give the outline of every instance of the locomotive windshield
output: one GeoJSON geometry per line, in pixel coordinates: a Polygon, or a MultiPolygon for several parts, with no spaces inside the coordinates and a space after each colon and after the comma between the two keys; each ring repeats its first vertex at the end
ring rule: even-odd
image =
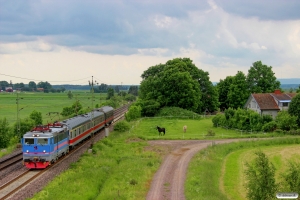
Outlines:
{"type": "Polygon", "coordinates": [[[39,144],[43,145],[48,144],[48,139],[46,138],[38,138],[37,140],[37,144],[39,144]]]}
{"type": "Polygon", "coordinates": [[[34,138],[25,138],[25,144],[34,144],[34,138]]]}

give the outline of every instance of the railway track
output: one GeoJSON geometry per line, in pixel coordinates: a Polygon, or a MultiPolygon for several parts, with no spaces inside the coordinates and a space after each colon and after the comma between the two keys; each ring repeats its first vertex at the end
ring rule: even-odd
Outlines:
{"type": "Polygon", "coordinates": [[[5,160],[0,161],[0,171],[4,169],[13,165],[14,164],[22,161],[22,151],[18,152],[17,154],[5,159],[5,160]]]}
{"type": "MultiPolygon", "coordinates": [[[[67,159],[71,156],[78,151],[78,152],[82,149],[87,149],[85,148],[95,141],[93,136],[92,138],[77,146],[78,147],[69,152],[69,154],[62,157],[55,163],[51,165],[47,168],[42,170],[27,170],[21,174],[2,185],[0,185],[0,200],[2,200],[7,199],[11,197],[23,188],[30,184],[48,171],[57,164],[62,163],[63,160],[67,159]]],[[[22,161],[22,152],[19,153],[6,159],[1,161],[0,164],[1,169],[7,168],[8,167],[12,165],[12,163],[16,163],[22,161]]],[[[113,124],[120,120],[124,117],[124,115],[127,110],[129,105],[128,104],[126,105],[114,110],[114,117],[113,124]]],[[[104,132],[104,129],[99,132],[104,132]]],[[[99,141],[101,137],[102,136],[99,136],[99,141]]]]}

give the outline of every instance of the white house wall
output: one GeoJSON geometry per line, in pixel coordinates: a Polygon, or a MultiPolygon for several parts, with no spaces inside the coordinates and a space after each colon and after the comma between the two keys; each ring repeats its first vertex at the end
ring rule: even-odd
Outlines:
{"type": "Polygon", "coordinates": [[[274,120],[276,117],[278,112],[275,110],[276,111],[272,110],[263,110],[262,113],[262,115],[271,115],[273,118],[274,120]]]}

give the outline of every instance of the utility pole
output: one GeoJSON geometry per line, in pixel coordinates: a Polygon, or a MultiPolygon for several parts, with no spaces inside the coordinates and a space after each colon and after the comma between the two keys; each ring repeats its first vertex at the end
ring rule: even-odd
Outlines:
{"type": "Polygon", "coordinates": [[[17,107],[17,133],[19,137],[20,133],[20,121],[19,114],[20,110],[24,109],[23,108],[19,109],[19,100],[24,98],[19,98],[19,92],[17,92],[17,97],[16,101],[17,107]]]}
{"type": "MultiPolygon", "coordinates": [[[[93,103],[94,99],[94,90],[93,85],[94,87],[93,75],[92,77],[92,81],[90,82],[89,80],[89,84],[91,88],[92,96],[92,124],[93,128],[92,133],[92,137],[94,137],[94,124],[95,126],[94,121],[94,107],[93,103]]],[[[92,143],[93,145],[93,140],[92,143]]]]}

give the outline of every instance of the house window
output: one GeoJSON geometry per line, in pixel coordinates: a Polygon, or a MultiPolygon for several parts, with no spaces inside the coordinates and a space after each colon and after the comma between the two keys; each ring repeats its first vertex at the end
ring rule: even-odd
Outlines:
{"type": "Polygon", "coordinates": [[[288,107],[288,103],[287,102],[283,102],[283,107],[288,107]]]}

